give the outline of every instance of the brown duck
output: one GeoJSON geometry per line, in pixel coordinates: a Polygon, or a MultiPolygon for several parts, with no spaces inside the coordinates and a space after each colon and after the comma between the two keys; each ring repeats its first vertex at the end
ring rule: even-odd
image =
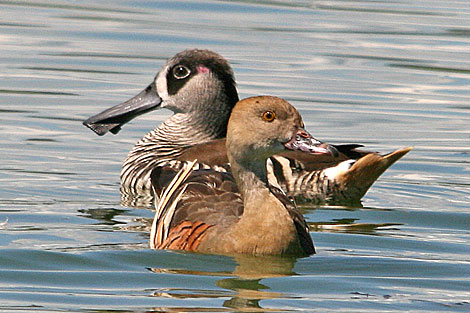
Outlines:
{"type": "MultiPolygon", "coordinates": [[[[134,98],[87,119],[84,124],[101,136],[109,131],[115,134],[120,131],[122,125],[139,115],[163,107],[172,110],[175,114],[140,140],[128,154],[121,171],[121,188],[124,204],[132,206],[148,205],[148,201],[138,202],[151,194],[150,173],[155,166],[172,166],[178,170],[187,162],[197,158],[196,168],[209,168],[225,171],[230,168],[225,148],[225,139],[230,112],[238,99],[233,72],[228,62],[221,56],[211,51],[194,49],[178,53],[165,64],[151,84],[134,98]]],[[[377,153],[359,150],[362,145],[335,145],[336,153],[328,155],[308,155],[292,151],[281,153],[270,158],[267,164],[270,182],[279,186],[289,195],[301,201],[347,204],[359,202],[370,187],[386,169],[412,149],[410,148],[399,149],[389,154],[381,155],[377,153]]]]}
{"type": "Polygon", "coordinates": [[[306,154],[323,155],[332,153],[324,145],[306,132],[301,118],[296,109],[287,102],[279,98],[267,96],[259,96],[245,99],[237,103],[233,109],[227,129],[226,151],[231,167],[231,174],[210,169],[193,170],[193,163],[189,163],[185,168],[177,172],[171,167],[156,167],[153,171],[151,177],[152,186],[159,199],[150,237],[150,247],[157,249],[173,249],[225,254],[238,253],[261,255],[309,255],[315,253],[313,243],[308,231],[307,225],[302,215],[282,191],[268,182],[266,162],[269,157],[287,150],[306,154]]]}

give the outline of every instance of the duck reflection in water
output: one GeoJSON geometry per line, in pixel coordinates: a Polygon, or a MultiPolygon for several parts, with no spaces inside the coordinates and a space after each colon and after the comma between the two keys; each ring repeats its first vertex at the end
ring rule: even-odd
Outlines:
{"type": "MultiPolygon", "coordinates": [[[[159,274],[190,275],[195,275],[204,279],[204,277],[220,276],[225,278],[216,281],[215,285],[223,290],[204,290],[175,288],[155,291],[153,295],[157,297],[180,299],[197,299],[202,298],[225,299],[223,302],[223,307],[240,310],[261,309],[268,310],[271,308],[263,307],[260,302],[267,299],[275,299],[290,298],[290,295],[285,294],[278,292],[270,291],[269,282],[269,278],[286,277],[297,275],[293,270],[294,266],[297,261],[297,257],[281,256],[261,256],[243,255],[239,254],[224,258],[224,260],[219,260],[221,263],[230,264],[235,260],[236,264],[234,270],[216,271],[197,271],[189,269],[149,269],[153,272],[159,274]]],[[[180,256],[184,259],[185,257],[191,258],[195,256],[191,253],[180,256]]],[[[214,256],[206,256],[211,259],[214,256]]]]}

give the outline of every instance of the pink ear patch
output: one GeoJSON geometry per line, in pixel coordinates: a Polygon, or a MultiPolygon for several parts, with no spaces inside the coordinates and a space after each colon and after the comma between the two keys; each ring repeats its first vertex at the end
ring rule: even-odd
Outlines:
{"type": "Polygon", "coordinates": [[[198,73],[209,73],[210,71],[211,70],[203,65],[199,65],[195,68],[197,68],[198,73]]]}

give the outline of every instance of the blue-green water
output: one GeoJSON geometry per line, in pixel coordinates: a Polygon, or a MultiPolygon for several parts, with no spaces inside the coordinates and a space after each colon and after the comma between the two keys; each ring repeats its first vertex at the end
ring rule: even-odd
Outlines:
{"type": "Polygon", "coordinates": [[[470,7],[467,1],[259,1],[19,1],[7,0],[0,3],[0,311],[179,311],[183,312],[258,311],[326,311],[377,312],[402,311],[425,312],[470,312],[470,7]],[[122,160],[140,137],[170,115],[166,110],[152,112],[133,121],[117,136],[98,137],[80,124],[82,120],[110,106],[128,99],[149,84],[165,60],[185,48],[208,48],[223,54],[233,64],[241,97],[268,94],[286,98],[301,111],[309,131],[318,138],[333,143],[364,143],[369,149],[387,152],[410,145],[416,148],[385,173],[363,199],[363,208],[321,206],[305,209],[306,216],[319,254],[301,259],[230,257],[148,250],[148,223],[153,211],[120,206],[119,173],[122,160]]]}

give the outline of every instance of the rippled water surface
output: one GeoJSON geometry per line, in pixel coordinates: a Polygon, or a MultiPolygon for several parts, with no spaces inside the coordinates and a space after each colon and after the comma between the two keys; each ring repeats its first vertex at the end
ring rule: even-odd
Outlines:
{"type": "Polygon", "coordinates": [[[0,311],[67,311],[322,311],[383,312],[404,310],[417,312],[470,311],[470,7],[467,1],[129,1],[6,0],[0,4],[0,311]],[[301,111],[309,131],[318,138],[334,143],[364,143],[369,149],[387,152],[400,147],[414,146],[414,150],[387,171],[363,198],[363,207],[307,207],[304,212],[319,254],[302,259],[230,257],[148,250],[148,222],[153,215],[150,209],[136,209],[120,206],[119,173],[122,160],[138,139],[170,115],[165,109],[137,118],[116,136],[98,137],[80,124],[82,120],[106,108],[128,99],[149,84],[164,61],[181,50],[195,47],[212,49],[224,55],[233,64],[241,97],[270,93],[287,99],[301,111]]]}

